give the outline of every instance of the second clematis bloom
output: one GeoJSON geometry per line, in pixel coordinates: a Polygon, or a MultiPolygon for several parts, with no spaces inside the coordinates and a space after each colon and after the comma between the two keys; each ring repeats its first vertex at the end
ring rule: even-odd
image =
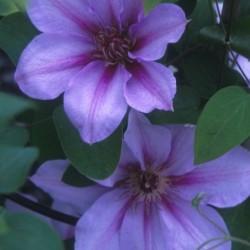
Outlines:
{"type": "Polygon", "coordinates": [[[164,54],[168,44],[177,42],[183,34],[187,22],[185,14],[181,8],[173,4],[161,4],[154,8],[148,15],[144,16],[142,0],[29,0],[27,7],[28,15],[35,26],[43,33],[35,38],[24,51],[18,64],[15,78],[21,90],[32,98],[47,100],[54,99],[64,92],[64,108],[71,121],[80,132],[82,139],[89,143],[95,143],[108,137],[119,125],[129,106],[139,111],[147,113],[154,109],[173,110],[172,102],[176,92],[176,80],[170,69],[154,61],[160,59],[164,54]]]}
{"type": "MultiPolygon", "coordinates": [[[[226,226],[221,216],[212,206],[221,208],[234,206],[244,201],[250,195],[250,153],[242,147],[237,147],[216,160],[197,166],[193,165],[193,151],[194,127],[180,126],[157,126],[153,125],[141,114],[132,111],[129,116],[128,128],[125,135],[120,163],[112,176],[102,181],[96,181],[96,185],[84,188],[77,188],[66,185],[60,180],[66,168],[67,162],[51,162],[41,167],[32,179],[37,185],[52,195],[54,199],[69,205],[84,213],[76,226],[75,237],[75,250],[94,250],[98,249],[111,250],[194,250],[206,242],[210,242],[201,249],[211,249],[215,245],[222,242],[224,237],[229,234],[226,226]],[[192,200],[201,193],[203,198],[198,209],[192,206],[192,200]]],[[[222,250],[230,250],[232,244],[228,241],[215,249],[222,250]]]]}

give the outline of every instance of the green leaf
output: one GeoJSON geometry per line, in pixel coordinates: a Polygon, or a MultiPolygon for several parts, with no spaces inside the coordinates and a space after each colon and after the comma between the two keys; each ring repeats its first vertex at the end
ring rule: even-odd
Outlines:
{"type": "Polygon", "coordinates": [[[1,128],[0,129],[0,145],[6,145],[21,146],[25,146],[28,141],[29,137],[29,133],[27,129],[23,127],[11,126],[13,127],[1,128]]]}
{"type": "Polygon", "coordinates": [[[25,10],[26,0],[0,0],[0,16],[5,16],[18,11],[23,11],[25,10]]]}
{"type": "Polygon", "coordinates": [[[26,15],[20,12],[16,13],[14,13],[1,19],[0,24],[0,48],[5,51],[10,58],[14,64],[16,64],[22,52],[26,46],[34,37],[38,32],[37,31],[33,26],[30,21],[26,15]]]}
{"type": "Polygon", "coordinates": [[[154,7],[162,1],[160,0],[145,0],[144,3],[144,7],[146,11],[148,11],[152,9],[154,7]]]}
{"type": "Polygon", "coordinates": [[[5,234],[9,232],[9,228],[6,221],[4,217],[4,212],[3,208],[0,207],[0,236],[5,234]]]}
{"type": "Polygon", "coordinates": [[[68,158],[71,162],[74,167],[81,173],[86,176],[91,177],[97,179],[103,179],[109,176],[115,169],[119,160],[121,150],[122,138],[122,129],[120,128],[115,131],[110,137],[103,141],[92,145],[87,144],[82,141],[78,133],[66,116],[62,108],[57,108],[54,114],[54,120],[58,135],[65,153],[68,158]]]}
{"type": "Polygon", "coordinates": [[[188,27],[188,32],[187,34],[189,39],[193,42],[197,41],[200,31],[203,27],[212,25],[216,23],[215,11],[214,10],[211,0],[198,0],[195,8],[190,18],[191,19],[191,23],[188,27]]]}
{"type": "Polygon", "coordinates": [[[223,31],[222,27],[219,25],[215,25],[211,26],[205,27],[200,31],[201,38],[202,38],[207,41],[223,45],[225,44],[225,33],[223,31]]]}
{"type": "Polygon", "coordinates": [[[242,18],[232,26],[231,45],[232,49],[236,51],[241,54],[246,55],[244,56],[250,57],[250,45],[249,47],[250,41],[250,28],[249,30],[250,24],[250,16],[242,18]]]}
{"type": "MultiPolygon", "coordinates": [[[[250,219],[249,221],[250,215],[250,199],[248,199],[248,200],[241,204],[233,208],[222,209],[220,210],[219,211],[223,217],[229,229],[231,235],[235,237],[238,237],[245,240],[250,241],[250,219]]],[[[233,242],[233,246],[232,249],[235,250],[244,250],[248,249],[246,246],[238,243],[233,242]]]]}
{"type": "Polygon", "coordinates": [[[42,163],[48,160],[55,159],[59,159],[64,158],[64,153],[61,146],[56,130],[53,120],[53,114],[55,107],[56,103],[45,102],[47,103],[43,102],[38,104],[38,108],[34,115],[34,118],[32,122],[31,131],[31,144],[39,149],[40,154],[38,161],[42,163]]]}
{"type": "Polygon", "coordinates": [[[17,191],[24,183],[27,176],[31,167],[38,156],[38,150],[35,148],[29,147],[31,148],[26,148],[16,147],[4,145],[0,145],[0,193],[9,193],[17,191]]]}
{"type": "Polygon", "coordinates": [[[27,110],[36,108],[33,102],[23,98],[5,93],[1,92],[0,95],[0,126],[2,126],[7,125],[10,121],[14,120],[14,118],[22,113],[27,110]]]}
{"type": "Polygon", "coordinates": [[[63,250],[63,244],[56,232],[54,232],[47,223],[43,222],[39,219],[30,215],[26,214],[12,214],[8,212],[4,212],[2,216],[6,223],[8,227],[8,232],[4,234],[0,234],[0,243],[1,241],[0,249],[3,250],[35,250],[33,249],[40,250],[63,250]]]}
{"type": "Polygon", "coordinates": [[[243,16],[249,16],[250,14],[250,1],[246,0],[241,0],[240,3],[240,14],[241,18],[243,16]]]}
{"type": "Polygon", "coordinates": [[[208,101],[199,119],[196,131],[195,150],[195,163],[202,163],[216,158],[222,155],[248,138],[250,134],[250,94],[240,87],[234,86],[230,86],[219,91],[208,101]]]}
{"type": "Polygon", "coordinates": [[[71,166],[69,167],[68,167],[63,176],[62,181],[67,184],[73,186],[78,187],[82,187],[89,186],[94,184],[95,183],[81,174],[74,168],[71,166]]]}

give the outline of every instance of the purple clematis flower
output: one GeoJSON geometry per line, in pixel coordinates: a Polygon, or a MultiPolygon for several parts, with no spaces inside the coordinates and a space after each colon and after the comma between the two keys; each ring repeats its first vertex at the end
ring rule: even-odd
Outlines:
{"type": "MultiPolygon", "coordinates": [[[[37,174],[32,178],[35,183],[53,196],[55,200],[59,200],[80,210],[83,214],[76,227],[75,237],[76,239],[75,250],[93,250],[97,249],[110,250],[195,250],[206,241],[220,237],[224,237],[229,234],[226,225],[217,211],[209,205],[221,208],[234,206],[242,202],[250,195],[250,153],[242,147],[237,147],[216,160],[197,166],[193,165],[193,150],[194,128],[186,126],[153,126],[143,115],[132,111],[129,116],[128,128],[126,132],[120,162],[114,174],[106,180],[98,181],[96,185],[84,188],[74,188],[62,183],[59,177],[50,174],[51,171],[62,172],[66,169],[52,162],[43,168],[43,174],[37,174]],[[203,198],[198,210],[192,204],[192,200],[201,193],[203,198]]],[[[231,243],[227,242],[216,249],[227,250],[231,249],[231,243]]],[[[214,241],[205,246],[202,250],[208,249],[219,242],[214,241]]]]}
{"type": "Polygon", "coordinates": [[[30,97],[45,100],[53,99],[65,92],[64,99],[64,107],[70,119],[79,131],[84,141],[92,143],[105,139],[118,127],[126,112],[128,105],[136,110],[147,113],[154,109],[169,110],[173,109],[172,101],[176,92],[176,80],[170,69],[154,61],[161,58],[164,54],[168,44],[177,42],[183,33],[187,22],[184,12],[181,8],[173,4],[160,4],[146,16],[143,15],[143,0],[29,0],[27,7],[28,15],[35,26],[43,33],[35,38],[24,51],[19,61],[15,77],[20,89],[30,97]]]}

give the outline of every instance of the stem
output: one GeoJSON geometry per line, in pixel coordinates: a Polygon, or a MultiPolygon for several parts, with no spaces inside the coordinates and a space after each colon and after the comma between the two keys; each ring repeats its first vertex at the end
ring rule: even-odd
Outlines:
{"type": "Polygon", "coordinates": [[[250,247],[250,242],[246,241],[248,240],[241,239],[237,237],[229,236],[231,237],[227,238],[233,242],[239,243],[243,245],[248,246],[250,247]]]}
{"type": "Polygon", "coordinates": [[[220,243],[225,241],[226,240],[225,237],[220,237],[216,238],[213,238],[209,240],[206,241],[199,246],[196,250],[201,250],[209,244],[215,242],[220,241],[220,243]]]}
{"type": "Polygon", "coordinates": [[[225,26],[226,34],[225,39],[226,43],[230,41],[230,38],[232,26],[233,22],[238,15],[239,14],[240,4],[240,0],[224,0],[223,4],[222,17],[222,21],[225,26]]]}
{"type": "Polygon", "coordinates": [[[55,220],[74,226],[75,226],[79,218],[69,215],[62,213],[56,210],[51,209],[36,202],[31,201],[31,200],[26,198],[19,194],[12,194],[10,195],[6,195],[5,197],[10,200],[22,206],[38,213],[55,220]]]}

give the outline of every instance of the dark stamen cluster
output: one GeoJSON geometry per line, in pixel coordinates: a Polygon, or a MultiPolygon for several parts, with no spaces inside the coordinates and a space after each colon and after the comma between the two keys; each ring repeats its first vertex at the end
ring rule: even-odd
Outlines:
{"type": "Polygon", "coordinates": [[[115,28],[111,28],[109,29],[101,30],[96,34],[95,38],[97,49],[96,57],[99,59],[103,59],[111,64],[116,64],[120,63],[125,64],[133,61],[129,58],[128,53],[132,47],[132,43],[130,39],[125,35],[120,32],[115,28]]]}
{"type": "Polygon", "coordinates": [[[158,188],[159,184],[159,176],[153,173],[147,172],[143,172],[138,176],[139,178],[140,188],[142,192],[147,193],[151,193],[158,188]]]}

